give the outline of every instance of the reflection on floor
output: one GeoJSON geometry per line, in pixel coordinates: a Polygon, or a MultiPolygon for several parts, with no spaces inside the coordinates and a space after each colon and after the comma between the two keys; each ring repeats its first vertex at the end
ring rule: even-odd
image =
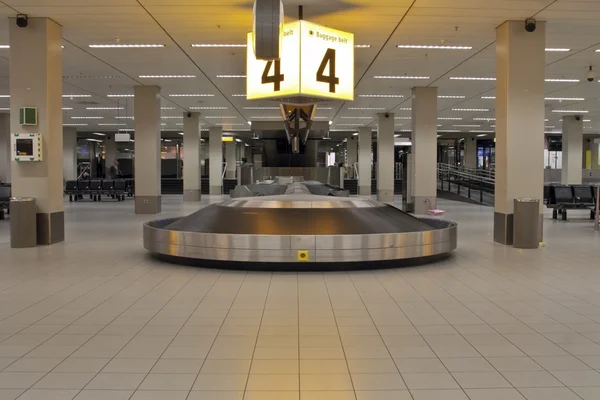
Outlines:
{"type": "MultiPolygon", "coordinates": [[[[452,259],[433,265],[393,270],[345,273],[275,274],[208,270],[164,264],[148,257],[141,245],[141,223],[153,217],[132,215],[133,201],[122,203],[66,203],[66,243],[32,250],[12,250],[8,244],[8,221],[0,221],[0,399],[155,400],[410,400],[543,400],[600,399],[600,236],[595,234],[587,212],[571,212],[569,222],[552,221],[545,215],[545,248],[530,252],[492,244],[492,208],[441,200],[447,218],[459,222],[459,247],[452,259]]],[[[183,204],[180,197],[165,197],[163,218],[195,212],[197,205],[183,204]]],[[[204,205],[221,199],[205,197],[204,205]]]]}

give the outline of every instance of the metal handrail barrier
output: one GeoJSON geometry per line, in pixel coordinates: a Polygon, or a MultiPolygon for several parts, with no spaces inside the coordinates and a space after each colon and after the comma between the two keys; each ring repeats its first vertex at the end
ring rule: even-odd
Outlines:
{"type": "MultiPolygon", "coordinates": [[[[447,190],[452,193],[452,183],[456,184],[457,194],[461,196],[461,186],[466,186],[467,190],[467,198],[472,199],[471,192],[475,186],[475,191],[479,191],[479,202],[483,204],[484,185],[488,185],[494,188],[495,180],[489,177],[481,176],[462,167],[458,167],[451,165],[439,163],[438,166],[438,177],[441,183],[441,189],[444,190],[444,178],[447,183],[447,190]]],[[[493,194],[493,189],[489,192],[493,194]]]]}
{"type": "Polygon", "coordinates": [[[359,172],[358,172],[359,170],[357,164],[355,163],[353,167],[354,167],[355,179],[358,180],[359,180],[359,172]]]}
{"type": "Polygon", "coordinates": [[[225,177],[227,169],[227,165],[228,165],[226,161],[224,164],[223,162],[222,178],[223,180],[225,177]]]}

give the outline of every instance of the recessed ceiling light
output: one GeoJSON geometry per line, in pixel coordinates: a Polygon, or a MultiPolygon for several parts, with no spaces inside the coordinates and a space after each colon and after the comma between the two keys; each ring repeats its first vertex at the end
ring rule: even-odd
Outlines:
{"type": "MultiPolygon", "coordinates": [[[[476,135],[478,137],[484,137],[488,135],[484,133],[476,135]]],[[[469,131],[472,132],[474,131],[469,131]]]]}
{"type": "Polygon", "coordinates": [[[438,131],[450,133],[451,132],[461,132],[461,130],[453,129],[441,129],[438,131]]]}
{"type": "Polygon", "coordinates": [[[162,48],[166,46],[163,44],[90,44],[89,47],[92,48],[162,48]]]}
{"type": "MultiPolygon", "coordinates": [[[[132,132],[136,130],[133,128],[121,128],[117,130],[119,130],[119,132],[132,132]]],[[[132,141],[133,143],[133,140],[129,140],[132,141]]]]}
{"type": "Polygon", "coordinates": [[[494,77],[449,77],[450,80],[464,80],[471,81],[469,80],[476,81],[494,81],[497,79],[494,77]]]}
{"type": "Polygon", "coordinates": [[[218,126],[224,125],[227,126],[246,126],[246,124],[242,123],[235,123],[225,122],[221,122],[216,124],[218,126]]]}
{"type": "Polygon", "coordinates": [[[358,95],[358,97],[379,98],[403,98],[404,96],[405,95],[391,94],[361,94],[363,95],[358,95]]]}
{"type": "Polygon", "coordinates": [[[589,113],[589,111],[587,110],[571,110],[561,109],[559,110],[552,110],[553,113],[589,113]]]}
{"type": "Polygon", "coordinates": [[[69,118],[74,119],[104,119],[104,117],[102,116],[72,116],[69,118]]]}
{"type": "Polygon", "coordinates": [[[187,78],[196,78],[196,75],[139,75],[139,78],[146,79],[168,79],[187,78]]]}
{"type": "Polygon", "coordinates": [[[440,96],[436,96],[440,99],[465,99],[466,97],[467,96],[455,95],[438,95],[440,96]]]}
{"type": "Polygon", "coordinates": [[[384,110],[387,108],[381,107],[350,107],[352,108],[348,108],[348,110],[384,110]]]}
{"type": "Polygon", "coordinates": [[[560,79],[551,78],[549,79],[545,79],[545,82],[560,82],[571,83],[575,83],[580,82],[580,79],[564,79],[560,78],[560,79]]]}
{"type": "Polygon", "coordinates": [[[173,110],[177,108],[174,107],[161,107],[161,110],[173,110]]]}
{"type": "Polygon", "coordinates": [[[73,110],[73,108],[71,107],[64,107],[61,109],[65,111],[69,110],[73,110]]]}
{"type": "Polygon", "coordinates": [[[480,117],[476,118],[473,118],[473,120],[478,121],[495,121],[496,119],[497,118],[487,117],[480,117]]]}
{"type": "Polygon", "coordinates": [[[204,107],[192,106],[194,107],[189,107],[189,109],[200,110],[226,110],[229,108],[225,107],[219,107],[213,106],[215,107],[210,106],[204,107]]]}
{"type": "Polygon", "coordinates": [[[179,119],[183,118],[183,116],[161,116],[161,119],[179,119]]]}
{"type": "Polygon", "coordinates": [[[464,118],[460,117],[438,117],[438,120],[461,120],[464,118]]]}
{"type": "Polygon", "coordinates": [[[349,116],[344,117],[341,117],[341,119],[373,119],[373,117],[363,116],[349,116]]]}
{"type": "Polygon", "coordinates": [[[87,94],[63,94],[62,97],[65,98],[88,98],[92,96],[88,94],[87,94]]]}
{"type": "Polygon", "coordinates": [[[589,119],[584,119],[583,122],[591,122],[591,120],[589,119]]]}
{"type": "Polygon", "coordinates": [[[412,109],[413,108],[408,108],[404,107],[406,108],[397,108],[394,110],[405,111],[411,111],[412,109]]]}
{"type": "Polygon", "coordinates": [[[177,133],[182,136],[185,134],[182,132],[177,133]]]}
{"type": "Polygon", "coordinates": [[[120,123],[99,123],[98,126],[125,126],[128,124],[120,123]]]}
{"type": "Polygon", "coordinates": [[[113,118],[118,119],[129,119],[133,120],[135,118],[132,116],[116,116],[113,118]]]}
{"type": "Polygon", "coordinates": [[[433,45],[398,45],[395,47],[405,49],[430,49],[451,50],[471,50],[473,46],[455,46],[433,45]]]}
{"type": "Polygon", "coordinates": [[[82,123],[64,123],[63,126],[88,126],[88,124],[82,123]]]}
{"type": "Polygon", "coordinates": [[[134,94],[107,94],[107,97],[112,98],[133,98],[134,96],[134,94]]]}
{"type": "Polygon", "coordinates": [[[471,124],[468,124],[464,125],[452,125],[455,127],[481,127],[481,125],[471,124]]]}
{"type": "Polygon", "coordinates": [[[482,96],[481,99],[489,100],[496,99],[496,97],[494,96],[482,96]]]}
{"type": "Polygon", "coordinates": [[[277,107],[244,107],[245,110],[278,110],[281,108],[277,107]]]}
{"type": "Polygon", "coordinates": [[[85,109],[90,110],[122,110],[125,108],[123,107],[88,107],[85,109]]]}
{"type": "Polygon", "coordinates": [[[361,124],[357,124],[337,123],[334,125],[339,126],[354,126],[352,127],[358,126],[362,126],[361,124]]]}
{"type": "Polygon", "coordinates": [[[246,94],[232,94],[232,97],[246,97],[246,94]]]}
{"type": "Polygon", "coordinates": [[[571,97],[548,97],[544,99],[548,101],[585,101],[585,98],[571,97]]]}
{"type": "Polygon", "coordinates": [[[396,117],[393,119],[400,120],[409,120],[413,118],[411,117],[396,117]]]}
{"type": "Polygon", "coordinates": [[[400,75],[398,76],[373,76],[374,79],[392,79],[411,80],[426,80],[431,78],[427,76],[416,76],[400,75]]]}
{"type": "Polygon", "coordinates": [[[10,45],[0,45],[0,49],[9,49],[10,47],[10,45]]]}
{"type": "Polygon", "coordinates": [[[372,46],[369,44],[355,44],[354,47],[357,48],[369,48],[372,46]]]}
{"type": "Polygon", "coordinates": [[[217,78],[246,78],[246,75],[216,75],[217,78]]]}
{"type": "Polygon", "coordinates": [[[493,133],[496,131],[492,130],[469,130],[470,133],[493,133]]]}
{"type": "Polygon", "coordinates": [[[214,97],[214,94],[169,94],[170,97],[214,97]]]}
{"type": "Polygon", "coordinates": [[[548,52],[568,52],[572,49],[566,48],[546,48],[545,51],[548,52]]]}
{"type": "Polygon", "coordinates": [[[474,108],[455,108],[451,110],[453,111],[462,112],[486,112],[490,110],[488,109],[480,108],[482,109],[474,108]]]}
{"type": "Polygon", "coordinates": [[[185,124],[181,123],[177,123],[174,125],[178,126],[182,126],[185,124]]]}
{"type": "Polygon", "coordinates": [[[211,119],[230,119],[239,118],[236,116],[206,116],[202,118],[211,119]]]}
{"type": "Polygon", "coordinates": [[[191,47],[198,48],[244,48],[248,46],[245,44],[191,44],[191,47]]]}
{"type": "Polygon", "coordinates": [[[91,75],[72,75],[70,76],[64,76],[61,78],[66,79],[117,79],[122,77],[120,76],[111,76],[91,75]]]}

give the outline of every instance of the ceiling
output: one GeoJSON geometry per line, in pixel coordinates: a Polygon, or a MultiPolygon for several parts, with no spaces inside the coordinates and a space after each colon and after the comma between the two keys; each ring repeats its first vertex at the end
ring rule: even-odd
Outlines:
{"type": "MultiPolygon", "coordinates": [[[[450,81],[449,76],[495,77],[495,28],[507,19],[522,20],[532,17],[547,21],[547,48],[569,48],[569,52],[546,52],[546,78],[579,78],[579,83],[546,83],[546,97],[578,97],[585,101],[547,101],[547,132],[561,132],[560,116],[553,109],[571,109],[586,110],[585,133],[600,133],[600,82],[588,83],[585,78],[589,65],[600,68],[600,23],[600,0],[316,0],[284,0],[286,19],[293,20],[297,14],[297,6],[302,3],[306,20],[355,33],[355,43],[371,46],[355,50],[356,101],[352,102],[329,102],[320,104],[316,119],[333,122],[331,129],[347,135],[359,126],[375,126],[374,116],[378,112],[392,111],[396,116],[396,131],[410,130],[410,95],[412,86],[437,86],[440,96],[465,96],[461,98],[439,99],[438,108],[440,118],[462,118],[462,120],[440,120],[440,131],[493,130],[494,121],[477,121],[472,118],[494,118],[494,101],[480,98],[494,95],[494,81],[450,81]],[[397,44],[473,46],[471,50],[425,50],[396,48],[397,44]],[[399,80],[373,79],[378,75],[429,76],[424,80],[399,80]],[[405,97],[391,98],[358,97],[365,94],[391,94],[405,97]],[[489,109],[485,112],[455,112],[452,108],[489,109]],[[353,110],[349,108],[375,108],[379,110],[353,110]]],[[[34,17],[50,17],[62,25],[64,42],[63,93],[91,95],[87,98],[64,99],[64,123],[88,124],[76,128],[82,132],[106,132],[133,127],[133,120],[120,118],[133,115],[133,98],[108,98],[112,94],[132,94],[134,85],[156,84],[162,88],[163,117],[163,129],[176,135],[182,128],[183,111],[201,111],[204,125],[223,125],[226,131],[245,131],[250,135],[248,121],[278,120],[279,110],[249,109],[247,107],[277,107],[276,103],[265,101],[247,101],[243,95],[245,91],[245,78],[217,78],[219,74],[245,75],[245,48],[193,48],[190,44],[242,44],[252,27],[252,0],[2,0],[0,4],[0,44],[8,44],[8,17],[22,12],[34,17]],[[90,44],[116,44],[165,44],[164,48],[135,49],[89,48],[90,44]],[[194,79],[146,79],[138,77],[145,74],[196,75],[194,79]],[[87,110],[83,102],[94,102],[96,107],[123,107],[122,110],[98,111],[87,110]],[[209,94],[211,97],[172,97],[171,94],[209,94]],[[78,120],[70,117],[101,116],[102,120],[78,120]],[[196,110],[192,107],[220,107],[224,109],[196,110]]],[[[10,49],[0,50],[0,94],[9,94],[8,82],[10,49]]],[[[8,107],[10,99],[0,98],[0,108],[8,107]]]]}

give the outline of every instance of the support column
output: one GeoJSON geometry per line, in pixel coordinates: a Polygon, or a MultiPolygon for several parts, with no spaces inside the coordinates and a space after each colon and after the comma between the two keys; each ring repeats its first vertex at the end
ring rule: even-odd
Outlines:
{"type": "Polygon", "coordinates": [[[381,202],[393,203],[394,199],[394,113],[383,113],[378,115],[377,148],[377,199],[381,202]]]}
{"type": "Polygon", "coordinates": [[[14,18],[10,18],[9,25],[10,58],[11,132],[41,134],[43,147],[42,152],[43,162],[21,162],[11,161],[11,173],[12,195],[18,197],[32,197],[36,199],[37,213],[37,244],[48,245],[64,241],[63,154],[62,98],[62,27],[49,18],[29,18],[29,25],[25,29],[17,27],[14,18]],[[38,108],[38,126],[22,126],[19,122],[19,108],[28,106],[38,108]]]}
{"type": "Polygon", "coordinates": [[[76,128],[70,127],[64,127],[63,130],[63,174],[64,180],[77,180],[77,133],[76,128]]]}
{"type": "Polygon", "coordinates": [[[236,167],[236,144],[235,140],[234,142],[225,142],[225,162],[227,163],[226,168],[225,179],[235,179],[236,167]]]}
{"type": "Polygon", "coordinates": [[[561,184],[582,184],[583,144],[583,120],[582,116],[566,115],[563,118],[562,141],[562,161],[561,184]]]}
{"type": "Polygon", "coordinates": [[[161,142],[160,129],[161,125],[160,90],[159,86],[134,86],[135,147],[135,214],[157,214],[161,212],[161,142]]]}
{"type": "Polygon", "coordinates": [[[223,154],[222,133],[222,127],[213,126],[209,128],[209,191],[210,195],[222,195],[223,154]]]}
{"type": "Polygon", "coordinates": [[[358,161],[358,136],[350,136],[347,141],[347,155],[348,171],[349,171],[348,175],[350,179],[356,179],[355,168],[354,168],[358,161]]]}
{"type": "Polygon", "coordinates": [[[473,168],[473,169],[477,168],[477,137],[474,135],[467,135],[464,140],[464,166],[468,168],[473,168]]]}
{"type": "Polygon", "coordinates": [[[591,169],[600,169],[600,162],[599,158],[600,148],[600,139],[594,139],[592,140],[591,153],[591,169]]]}
{"type": "MultiPolygon", "coordinates": [[[[526,32],[522,20],[505,22],[497,28],[496,109],[496,149],[494,242],[512,246],[513,237],[514,198],[540,198],[540,209],[543,205],[544,163],[544,105],[545,37],[546,23],[538,20],[536,32],[526,32]]],[[[540,212],[539,223],[541,229],[542,217],[540,212]]]]}
{"type": "Polygon", "coordinates": [[[415,214],[427,214],[428,210],[436,208],[437,188],[437,87],[414,87],[412,91],[412,154],[413,174],[412,183],[413,187],[412,194],[412,200],[415,214]]]}
{"type": "Polygon", "coordinates": [[[103,142],[105,149],[105,169],[104,174],[106,178],[111,178],[111,168],[114,164],[117,159],[117,148],[115,140],[113,135],[109,135],[105,137],[103,142]]]}
{"type": "Polygon", "coordinates": [[[359,148],[358,153],[358,166],[359,176],[358,183],[360,196],[371,196],[372,172],[372,129],[369,127],[359,127],[358,144],[359,148]]]}
{"type": "Polygon", "coordinates": [[[201,198],[201,182],[200,143],[201,136],[200,113],[188,113],[184,113],[183,148],[183,182],[184,188],[183,201],[198,202],[201,198]]]}
{"type": "Polygon", "coordinates": [[[10,113],[4,113],[0,115],[0,182],[11,182],[11,147],[10,124],[10,113]]]}

